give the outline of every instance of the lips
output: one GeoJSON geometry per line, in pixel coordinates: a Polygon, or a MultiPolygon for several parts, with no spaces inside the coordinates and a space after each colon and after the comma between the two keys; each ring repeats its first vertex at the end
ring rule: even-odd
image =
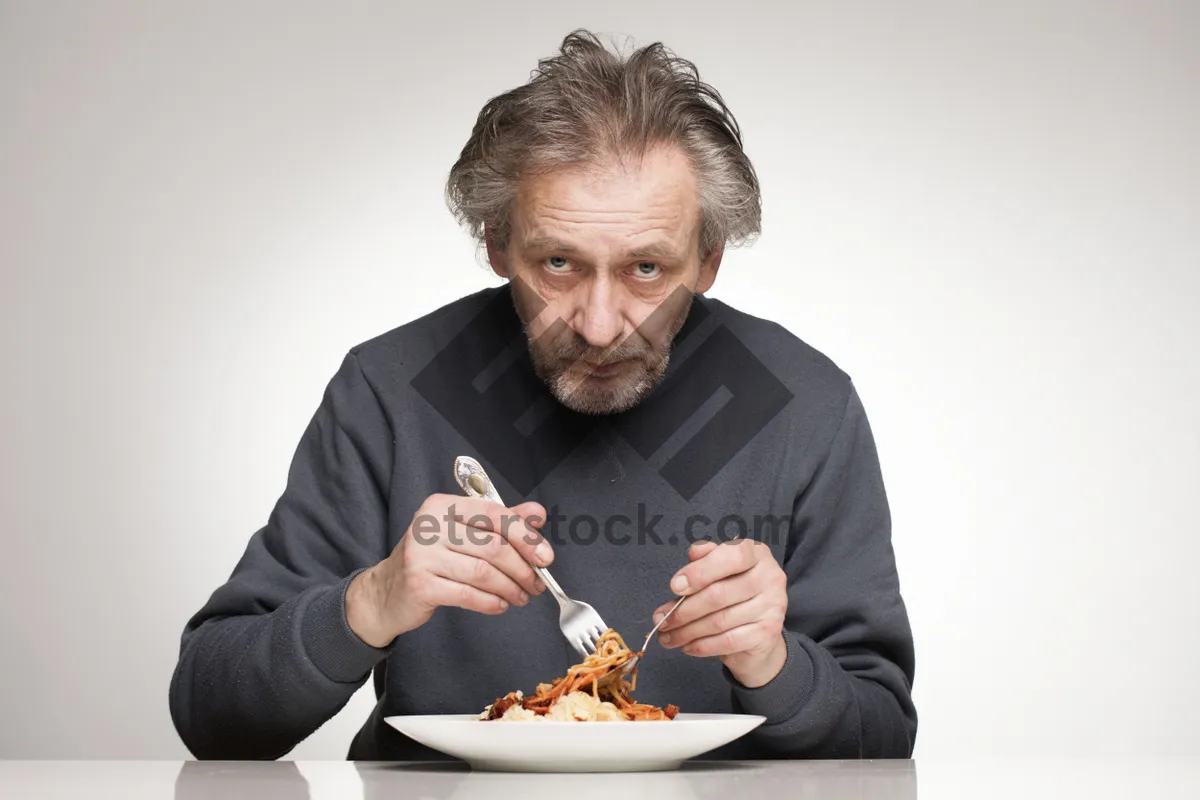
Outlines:
{"type": "Polygon", "coordinates": [[[591,363],[583,360],[581,363],[586,370],[592,374],[604,376],[616,373],[622,368],[625,362],[621,361],[598,364],[591,363]]]}

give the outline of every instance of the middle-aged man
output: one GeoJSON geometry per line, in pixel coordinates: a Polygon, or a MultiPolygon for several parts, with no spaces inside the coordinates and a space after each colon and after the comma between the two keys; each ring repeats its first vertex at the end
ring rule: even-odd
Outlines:
{"type": "Polygon", "coordinates": [[[870,427],[853,384],[832,362],[781,327],[708,298],[726,248],[759,232],[759,186],[730,110],[689,64],[655,44],[623,57],[578,31],[521,86],[487,102],[448,180],[448,203],[485,250],[503,285],[466,297],[350,350],[299,444],[282,497],[230,576],[186,627],[170,693],[171,714],[184,743],[199,758],[279,758],[332,717],[373,674],[378,703],[349,748],[350,759],[414,760],[440,757],[385,723],[392,714],[477,713],[501,694],[551,681],[579,660],[558,629],[558,609],[529,564],[547,565],[568,594],[590,602],[635,647],[678,594],[690,597],[666,623],[637,681],[638,701],[692,712],[739,712],[765,715],[764,725],[711,755],[726,758],[908,758],[918,724],[911,696],[915,652],[890,540],[890,513],[870,427]],[[452,466],[460,454],[482,462],[509,508],[462,494],[452,466]]]}

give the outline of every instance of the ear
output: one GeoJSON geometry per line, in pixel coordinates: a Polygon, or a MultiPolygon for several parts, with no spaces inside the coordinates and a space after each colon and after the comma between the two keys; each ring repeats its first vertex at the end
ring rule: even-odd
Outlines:
{"type": "Polygon", "coordinates": [[[701,263],[699,277],[696,289],[696,293],[702,294],[710,290],[715,282],[723,257],[724,247],[716,247],[701,263]]]}
{"type": "Polygon", "coordinates": [[[485,241],[488,259],[490,265],[495,274],[502,278],[511,278],[507,258],[505,251],[499,248],[490,232],[485,232],[485,241]]]}

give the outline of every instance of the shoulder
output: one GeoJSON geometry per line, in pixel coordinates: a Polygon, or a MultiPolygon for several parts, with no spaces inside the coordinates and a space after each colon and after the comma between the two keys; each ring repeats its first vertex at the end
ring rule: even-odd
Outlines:
{"type": "Polygon", "coordinates": [[[486,309],[509,303],[505,286],[491,287],[450,302],[428,313],[354,346],[349,350],[348,357],[353,358],[369,379],[386,383],[399,379],[410,379],[453,339],[455,335],[464,331],[486,309]]]}
{"type": "Polygon", "coordinates": [[[745,351],[741,356],[752,358],[786,387],[803,408],[825,408],[839,416],[853,392],[852,378],[832,358],[811,345],[780,323],[752,315],[713,298],[704,297],[702,303],[715,319],[716,327],[725,329],[745,351]]]}

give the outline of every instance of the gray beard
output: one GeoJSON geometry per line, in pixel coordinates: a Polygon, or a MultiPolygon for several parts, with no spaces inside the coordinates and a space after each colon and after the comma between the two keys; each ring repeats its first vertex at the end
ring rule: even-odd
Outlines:
{"type": "Polygon", "coordinates": [[[590,415],[603,415],[621,413],[636,406],[649,395],[662,379],[669,361],[669,350],[654,366],[648,366],[643,363],[637,365],[635,374],[611,381],[581,379],[562,369],[553,374],[542,375],[543,380],[560,403],[577,412],[590,415]]]}
{"type": "Polygon", "coordinates": [[[556,325],[542,335],[548,345],[540,349],[536,340],[529,336],[527,322],[518,304],[516,309],[526,334],[530,357],[537,375],[561,404],[576,412],[589,415],[604,415],[620,413],[633,408],[645,399],[661,381],[668,367],[674,338],[686,320],[692,301],[691,296],[672,322],[661,355],[657,357],[644,340],[632,336],[611,350],[606,361],[632,361],[626,370],[631,373],[616,379],[590,378],[570,368],[593,351],[580,337],[559,321],[563,329],[557,332],[558,338],[571,337],[565,343],[554,339],[556,325]]]}

